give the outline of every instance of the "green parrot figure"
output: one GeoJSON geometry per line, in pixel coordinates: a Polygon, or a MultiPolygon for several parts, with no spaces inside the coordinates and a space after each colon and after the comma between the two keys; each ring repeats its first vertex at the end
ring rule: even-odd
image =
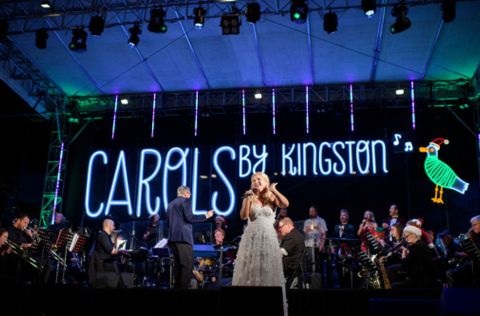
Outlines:
{"type": "Polygon", "coordinates": [[[419,151],[427,154],[424,164],[425,171],[430,180],[436,185],[434,197],[431,199],[435,203],[443,204],[443,188],[454,190],[462,194],[468,189],[469,184],[457,176],[451,167],[438,158],[438,152],[442,144],[448,145],[449,141],[443,138],[436,138],[426,147],[420,147],[419,151]]]}

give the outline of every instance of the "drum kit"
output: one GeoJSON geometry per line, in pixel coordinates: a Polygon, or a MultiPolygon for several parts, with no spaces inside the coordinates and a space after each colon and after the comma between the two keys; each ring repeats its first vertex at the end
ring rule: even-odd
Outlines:
{"type": "Polygon", "coordinates": [[[193,273],[196,280],[199,284],[199,287],[211,287],[223,284],[223,278],[232,278],[236,258],[237,246],[232,244],[225,244],[221,245],[213,246],[217,254],[216,257],[197,257],[194,262],[194,268],[193,273]]]}

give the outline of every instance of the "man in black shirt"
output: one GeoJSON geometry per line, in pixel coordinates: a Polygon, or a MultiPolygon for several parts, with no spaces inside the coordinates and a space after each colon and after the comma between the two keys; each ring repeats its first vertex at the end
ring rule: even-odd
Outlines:
{"type": "Polygon", "coordinates": [[[278,234],[280,237],[280,247],[283,255],[282,259],[284,274],[286,281],[286,289],[293,287],[295,279],[301,277],[302,272],[301,265],[305,249],[304,240],[304,236],[299,230],[295,228],[293,221],[288,217],[284,217],[278,221],[277,227],[278,234]]]}

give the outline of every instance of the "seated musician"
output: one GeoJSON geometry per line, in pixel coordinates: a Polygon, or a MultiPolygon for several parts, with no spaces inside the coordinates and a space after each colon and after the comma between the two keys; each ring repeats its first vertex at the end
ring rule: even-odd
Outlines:
{"type": "Polygon", "coordinates": [[[446,276],[449,287],[480,287],[480,215],[476,215],[470,219],[471,227],[467,233],[461,236],[459,243],[463,251],[462,256],[463,258],[457,266],[446,271],[446,276]]]}
{"type": "Polygon", "coordinates": [[[103,219],[102,228],[97,234],[91,253],[88,269],[88,282],[94,287],[107,287],[107,284],[117,284],[120,281],[118,268],[116,264],[116,260],[118,253],[118,249],[116,249],[111,237],[116,225],[113,220],[109,218],[103,219]]]}
{"type": "Polygon", "coordinates": [[[56,211],[54,218],[54,223],[48,227],[48,230],[54,234],[54,236],[57,236],[61,229],[67,229],[71,228],[71,224],[65,216],[64,214],[57,212],[56,211]]]}
{"type": "Polygon", "coordinates": [[[9,235],[9,240],[24,249],[31,248],[34,238],[34,234],[35,234],[33,230],[29,228],[30,218],[27,214],[21,213],[14,219],[12,225],[7,228],[9,235]]]}
{"type": "Polygon", "coordinates": [[[8,232],[6,228],[0,228],[0,256],[3,256],[9,253],[11,253],[12,249],[6,244],[6,242],[8,239],[8,232]]]}
{"type": "Polygon", "coordinates": [[[421,240],[422,234],[421,229],[412,225],[406,225],[403,231],[403,235],[407,243],[407,247],[403,249],[401,260],[401,264],[407,276],[403,280],[396,282],[392,282],[392,288],[427,288],[438,287],[441,285],[436,278],[433,259],[435,258],[434,254],[426,243],[421,240]]]}
{"type": "Polygon", "coordinates": [[[11,253],[12,252],[12,248],[7,245],[8,236],[8,232],[6,228],[0,228],[0,283],[3,284],[9,283],[13,283],[14,282],[9,282],[11,271],[8,271],[7,259],[7,255],[11,253]]]}
{"type": "Polygon", "coordinates": [[[31,283],[36,281],[36,269],[40,267],[35,263],[33,266],[28,263],[33,263],[36,261],[30,257],[31,255],[28,251],[32,246],[36,233],[29,227],[30,221],[29,215],[25,213],[20,213],[14,219],[11,226],[7,227],[8,235],[8,240],[12,246],[11,255],[8,256],[7,261],[7,268],[15,277],[18,284],[31,283]],[[23,260],[27,258],[33,260],[23,260]]]}
{"type": "Polygon", "coordinates": [[[160,240],[158,239],[159,235],[158,231],[160,222],[160,215],[158,214],[153,214],[155,215],[151,215],[149,219],[149,223],[142,236],[142,238],[144,242],[146,247],[149,249],[153,248],[157,243],[160,240]]]}
{"type": "Polygon", "coordinates": [[[301,264],[303,260],[305,250],[304,237],[302,233],[297,229],[296,229],[292,220],[288,217],[284,217],[279,220],[276,229],[281,237],[280,244],[280,249],[282,253],[282,259],[284,275],[286,280],[286,287],[289,288],[296,286],[300,286],[294,284],[296,277],[298,282],[301,282],[302,272],[301,264]]]}

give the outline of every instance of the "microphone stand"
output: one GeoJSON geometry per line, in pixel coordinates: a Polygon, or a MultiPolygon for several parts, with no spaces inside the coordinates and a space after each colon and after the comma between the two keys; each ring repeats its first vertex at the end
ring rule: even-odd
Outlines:
{"type": "Polygon", "coordinates": [[[218,281],[219,286],[223,285],[222,284],[223,270],[223,251],[224,249],[223,242],[220,246],[220,254],[219,259],[220,263],[219,264],[218,281]]]}

